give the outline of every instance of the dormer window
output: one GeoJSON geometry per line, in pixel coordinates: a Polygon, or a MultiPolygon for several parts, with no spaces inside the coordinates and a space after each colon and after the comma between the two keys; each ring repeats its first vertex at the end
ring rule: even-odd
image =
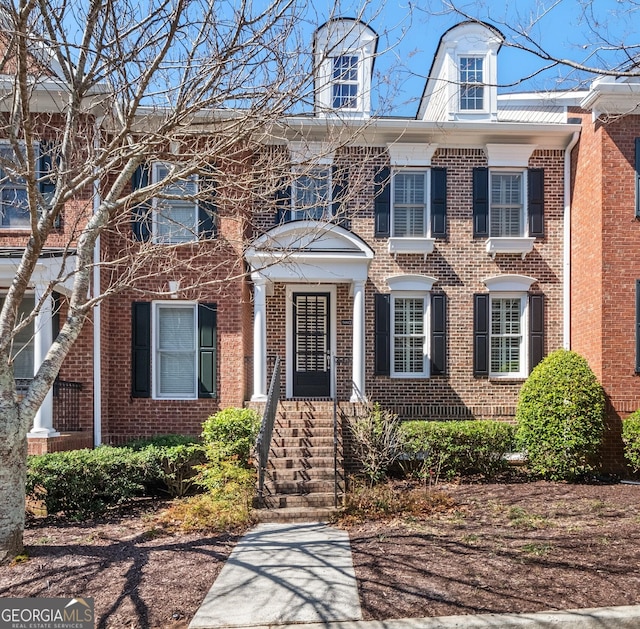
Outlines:
{"type": "Polygon", "coordinates": [[[356,55],[341,55],[333,59],[333,78],[332,93],[333,109],[357,109],[358,105],[358,71],[359,57],[356,55]]]}
{"type": "Polygon", "coordinates": [[[460,111],[482,111],[484,108],[484,59],[481,57],[461,57],[459,63],[460,103],[460,111]]]}

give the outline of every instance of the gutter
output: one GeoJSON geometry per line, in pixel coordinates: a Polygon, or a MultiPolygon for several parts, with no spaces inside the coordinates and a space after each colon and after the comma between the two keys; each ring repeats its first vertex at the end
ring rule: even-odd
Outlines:
{"type": "Polygon", "coordinates": [[[564,177],[564,203],[563,244],[563,348],[568,350],[571,349],[571,261],[571,153],[579,139],[580,131],[575,131],[571,140],[565,150],[564,177]]]}

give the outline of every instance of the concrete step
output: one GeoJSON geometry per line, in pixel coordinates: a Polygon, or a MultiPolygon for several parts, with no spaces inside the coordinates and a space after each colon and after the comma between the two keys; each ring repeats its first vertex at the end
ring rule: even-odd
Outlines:
{"type": "Polygon", "coordinates": [[[327,522],[336,510],[334,507],[310,508],[288,507],[290,508],[267,509],[269,508],[256,509],[253,513],[258,517],[259,522],[279,522],[283,523],[292,522],[327,522]]]}
{"type": "Polygon", "coordinates": [[[333,436],[311,437],[289,437],[275,436],[272,437],[271,448],[272,450],[284,448],[318,448],[322,447],[327,448],[333,448],[333,436]]]}
{"type": "Polygon", "coordinates": [[[315,508],[322,507],[333,507],[335,499],[333,492],[321,492],[323,493],[301,494],[279,494],[265,495],[264,500],[268,509],[280,509],[292,507],[311,507],[315,508]]]}

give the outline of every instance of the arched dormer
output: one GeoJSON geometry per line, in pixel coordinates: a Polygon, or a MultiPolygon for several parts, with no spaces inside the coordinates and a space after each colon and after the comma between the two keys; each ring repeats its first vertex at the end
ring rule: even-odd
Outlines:
{"type": "Polygon", "coordinates": [[[417,117],[424,120],[435,121],[458,120],[497,120],[497,54],[504,40],[504,36],[495,28],[482,22],[468,21],[459,24],[446,31],[440,41],[429,75],[417,117]]]}
{"type": "Polygon", "coordinates": [[[314,34],[315,100],[315,115],[320,116],[335,115],[359,117],[369,117],[371,108],[371,80],[378,39],[377,34],[369,26],[358,20],[350,18],[332,19],[318,28],[314,34]]]}

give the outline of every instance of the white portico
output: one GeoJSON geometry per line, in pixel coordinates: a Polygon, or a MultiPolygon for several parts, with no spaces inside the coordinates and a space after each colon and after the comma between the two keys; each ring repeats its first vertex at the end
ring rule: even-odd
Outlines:
{"type": "Polygon", "coordinates": [[[332,397],[336,394],[329,386],[330,355],[335,355],[336,293],[335,286],[347,283],[352,300],[352,387],[351,402],[365,398],[365,285],[373,252],[357,235],[335,224],[313,221],[294,221],[274,228],[256,240],[245,254],[254,284],[253,377],[252,401],[264,401],[267,395],[267,297],[273,290],[274,283],[284,283],[287,288],[287,358],[286,389],[287,397],[332,397]]]}

